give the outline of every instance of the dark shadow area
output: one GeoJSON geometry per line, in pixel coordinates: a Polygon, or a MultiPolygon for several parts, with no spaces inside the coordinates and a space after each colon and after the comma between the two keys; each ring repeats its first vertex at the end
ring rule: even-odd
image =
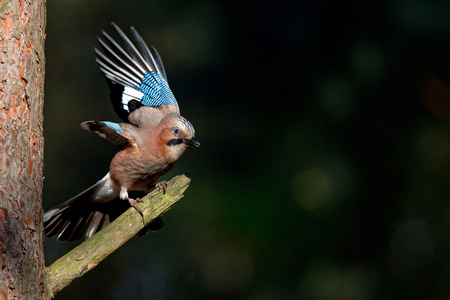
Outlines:
{"type": "MultiPolygon", "coordinates": [[[[70,198],[103,177],[116,150],[115,146],[78,128],[80,123],[87,120],[119,121],[109,101],[107,85],[95,62],[96,37],[102,28],[111,32],[110,20],[124,28],[133,25],[148,43],[157,48],[165,64],[170,86],[185,117],[194,125],[201,147],[185,153],[176,167],[165,178],[188,172],[193,180],[184,199],[165,215],[163,229],[132,240],[95,269],[61,292],[56,299],[396,299],[448,299],[450,295],[450,65],[450,4],[442,1],[296,1],[262,2],[222,1],[99,1],[49,1],[46,49],[47,62],[45,109],[45,175],[44,208],[48,209],[70,198]]],[[[75,246],[46,239],[47,265],[75,246]]]]}

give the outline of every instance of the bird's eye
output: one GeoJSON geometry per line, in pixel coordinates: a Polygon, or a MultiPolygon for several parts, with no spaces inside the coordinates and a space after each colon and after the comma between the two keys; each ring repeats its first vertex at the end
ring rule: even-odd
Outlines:
{"type": "Polygon", "coordinates": [[[179,128],[175,128],[174,127],[173,132],[174,135],[178,135],[180,133],[180,129],[179,128]]]}

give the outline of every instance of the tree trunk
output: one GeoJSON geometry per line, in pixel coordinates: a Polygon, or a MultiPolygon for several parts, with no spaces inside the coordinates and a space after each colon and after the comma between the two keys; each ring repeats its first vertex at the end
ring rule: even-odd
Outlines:
{"type": "Polygon", "coordinates": [[[43,231],[41,198],[43,182],[43,126],[44,68],[45,64],[44,51],[45,29],[45,0],[0,0],[0,17],[1,21],[0,38],[0,191],[0,299],[46,299],[48,295],[45,284],[44,275],[43,231]]]}

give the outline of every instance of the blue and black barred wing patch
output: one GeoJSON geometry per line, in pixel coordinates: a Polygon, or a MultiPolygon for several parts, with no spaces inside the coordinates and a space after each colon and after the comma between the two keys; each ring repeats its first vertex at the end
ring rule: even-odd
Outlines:
{"type": "Polygon", "coordinates": [[[115,144],[121,148],[127,145],[133,143],[129,139],[122,134],[122,129],[120,125],[116,123],[104,121],[87,121],[82,123],[81,124],[81,128],[91,132],[93,132],[115,144]]]}
{"type": "Polygon", "coordinates": [[[169,87],[168,83],[162,75],[153,71],[149,72],[151,73],[146,73],[143,79],[140,87],[140,91],[143,95],[142,98],[141,103],[149,107],[155,107],[163,105],[173,105],[178,106],[177,102],[172,92],[169,87]]]}
{"type": "Polygon", "coordinates": [[[155,48],[149,49],[137,31],[132,27],[130,28],[135,40],[136,46],[132,43],[118,26],[112,23],[115,28],[124,47],[122,47],[104,31],[101,32],[105,40],[98,38],[99,43],[104,53],[95,48],[97,56],[96,60],[108,81],[111,101],[114,107],[116,112],[124,121],[129,122],[128,115],[141,106],[156,107],[164,105],[172,105],[178,107],[177,102],[168,84],[165,70],[163,64],[159,55],[155,48]]]}

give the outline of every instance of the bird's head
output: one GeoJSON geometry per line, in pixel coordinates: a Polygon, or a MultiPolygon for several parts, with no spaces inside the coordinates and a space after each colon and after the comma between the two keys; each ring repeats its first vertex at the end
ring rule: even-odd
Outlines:
{"type": "Polygon", "coordinates": [[[161,122],[163,126],[160,137],[162,142],[166,145],[171,153],[175,156],[179,158],[184,151],[189,147],[199,147],[200,143],[195,137],[195,131],[191,123],[183,117],[179,115],[172,115],[168,116],[161,122]]]}

